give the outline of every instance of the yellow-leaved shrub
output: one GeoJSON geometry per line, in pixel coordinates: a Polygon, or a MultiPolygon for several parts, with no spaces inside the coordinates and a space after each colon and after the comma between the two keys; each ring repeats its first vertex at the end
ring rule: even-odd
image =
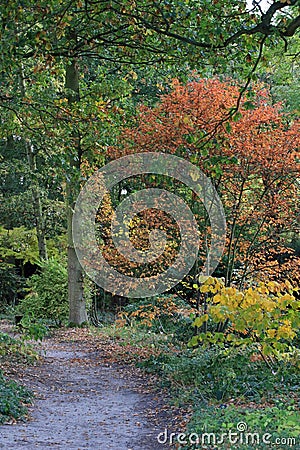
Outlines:
{"type": "Polygon", "coordinates": [[[222,346],[229,345],[234,345],[238,346],[255,344],[256,348],[264,355],[275,356],[292,348],[292,342],[297,335],[300,323],[300,302],[294,295],[300,288],[293,287],[289,281],[282,283],[271,281],[265,283],[261,282],[242,291],[234,286],[226,287],[220,278],[208,277],[200,280],[198,288],[204,299],[205,309],[201,310],[199,316],[194,320],[193,325],[198,333],[189,341],[189,346],[196,346],[200,343],[214,343],[222,346]]]}

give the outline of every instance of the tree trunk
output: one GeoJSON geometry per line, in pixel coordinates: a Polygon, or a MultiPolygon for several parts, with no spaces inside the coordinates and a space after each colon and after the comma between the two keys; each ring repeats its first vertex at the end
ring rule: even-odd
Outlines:
{"type": "MultiPolygon", "coordinates": [[[[81,325],[88,321],[86,310],[83,287],[83,274],[81,266],[79,262],[74,248],[72,234],[72,211],[70,214],[68,211],[68,285],[69,307],[69,321],[70,325],[75,326],[81,325]]],[[[68,209],[70,210],[70,206],[68,209]]]]}
{"type": "MultiPolygon", "coordinates": [[[[80,169],[82,152],[80,142],[80,136],[78,132],[73,131],[71,138],[74,148],[74,153],[69,153],[69,167],[70,171],[66,186],[67,227],[68,231],[68,285],[69,307],[69,324],[75,326],[79,326],[88,321],[85,302],[83,284],[83,272],[75,251],[74,246],[72,228],[72,219],[75,202],[80,190],[80,169]]],[[[66,70],[65,86],[68,90],[67,94],[70,107],[74,103],[80,101],[79,92],[79,76],[78,69],[75,58],[72,61],[67,63],[66,70]]]]}

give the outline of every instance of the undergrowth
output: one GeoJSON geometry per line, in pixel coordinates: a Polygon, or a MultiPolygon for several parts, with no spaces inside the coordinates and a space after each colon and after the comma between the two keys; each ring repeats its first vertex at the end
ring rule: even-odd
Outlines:
{"type": "Polygon", "coordinates": [[[34,361],[38,359],[38,356],[30,344],[26,343],[23,339],[17,339],[5,333],[0,332],[0,364],[6,361],[15,362],[33,363],[34,361]]]}
{"type": "Polygon", "coordinates": [[[25,417],[27,413],[27,407],[31,402],[33,397],[33,393],[23,386],[22,386],[14,381],[8,380],[4,377],[2,372],[0,369],[0,424],[13,420],[21,419],[25,417]]]}
{"type": "Polygon", "coordinates": [[[265,449],[270,448],[270,441],[257,443],[256,436],[271,435],[266,437],[276,446],[294,444],[300,432],[299,423],[299,367],[295,358],[277,360],[273,367],[268,366],[253,344],[243,347],[221,347],[217,345],[200,346],[193,349],[178,338],[175,330],[171,333],[156,333],[151,329],[131,324],[131,326],[102,328],[100,334],[108,335],[116,341],[132,345],[132,351],[138,351],[139,347],[155,346],[156,351],[148,357],[140,360],[137,365],[147,372],[158,375],[162,387],[170,392],[175,406],[192,410],[191,418],[185,431],[187,436],[200,436],[204,433],[212,433],[217,440],[222,434],[239,432],[237,428],[241,422],[251,434],[250,438],[254,440],[245,444],[239,434],[240,441],[234,443],[224,442],[220,445],[216,442],[200,442],[177,443],[178,449],[228,449],[233,448],[253,450],[258,448],[265,449]]]}
{"type": "Polygon", "coordinates": [[[27,406],[30,404],[33,397],[33,393],[25,387],[14,381],[7,379],[3,373],[4,368],[10,365],[20,364],[31,364],[38,358],[37,354],[30,345],[19,339],[14,338],[7,334],[0,332],[0,368],[0,391],[0,422],[1,424],[21,419],[25,417],[27,413],[27,406]]]}

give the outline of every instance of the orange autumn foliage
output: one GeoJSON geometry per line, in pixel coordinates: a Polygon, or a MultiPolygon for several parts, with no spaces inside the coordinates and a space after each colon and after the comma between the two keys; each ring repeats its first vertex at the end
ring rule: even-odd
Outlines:
{"type": "Polygon", "coordinates": [[[226,285],[235,282],[243,283],[254,278],[289,278],[295,280],[299,277],[300,261],[292,249],[287,249],[286,243],[291,233],[299,233],[299,191],[300,161],[299,151],[300,137],[300,120],[291,121],[281,108],[281,104],[273,104],[269,91],[263,86],[254,87],[251,102],[247,99],[241,99],[238,115],[229,114],[236,107],[239,96],[239,87],[232,81],[221,81],[217,79],[200,79],[183,85],[175,79],[170,93],[161,97],[161,101],[154,107],[141,106],[136,119],[136,126],[124,129],[121,135],[118,146],[110,149],[110,157],[115,158],[131,153],[156,151],[170,153],[187,158],[211,178],[222,200],[226,213],[228,235],[226,249],[221,267],[226,278],[226,285]]]}

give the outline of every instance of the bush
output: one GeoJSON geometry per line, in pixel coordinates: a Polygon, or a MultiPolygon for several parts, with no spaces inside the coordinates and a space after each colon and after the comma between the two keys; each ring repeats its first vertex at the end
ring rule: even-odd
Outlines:
{"type": "Polygon", "coordinates": [[[52,259],[40,263],[40,273],[32,275],[28,281],[26,290],[28,293],[24,299],[20,303],[18,307],[18,311],[28,317],[29,317],[31,322],[35,319],[40,319],[49,320],[59,325],[67,321],[68,315],[68,290],[67,271],[65,267],[57,261],[52,259]]]}
{"type": "MultiPolygon", "coordinates": [[[[187,333],[189,338],[193,333],[191,326],[192,321],[189,317],[192,311],[189,305],[187,305],[180,299],[174,295],[164,294],[156,297],[139,299],[125,306],[118,316],[117,325],[123,326],[136,324],[142,327],[149,328],[155,332],[160,332],[172,334],[178,333],[178,339],[187,333]]],[[[188,339],[186,335],[184,339],[188,339]]]]}
{"type": "Polygon", "coordinates": [[[26,388],[13,381],[9,381],[5,379],[2,372],[0,370],[0,423],[4,423],[12,419],[18,419],[22,418],[26,415],[27,411],[26,405],[30,404],[33,397],[33,393],[26,388]]]}
{"type": "Polygon", "coordinates": [[[45,319],[38,319],[34,318],[31,314],[26,313],[22,318],[19,324],[22,330],[22,334],[23,336],[22,338],[24,341],[33,339],[37,341],[42,341],[44,337],[48,334],[49,330],[45,323],[45,319]]]}
{"type": "MultiPolygon", "coordinates": [[[[29,404],[34,394],[26,388],[13,381],[6,380],[1,370],[0,371],[0,424],[8,421],[12,419],[19,419],[26,415],[27,411],[25,405],[29,404]]],[[[25,344],[22,340],[16,339],[5,333],[0,332],[0,363],[9,361],[10,364],[17,363],[33,363],[38,357],[37,353],[29,346],[25,344]]]]}
{"type": "Polygon", "coordinates": [[[0,332],[0,361],[10,360],[12,362],[32,363],[38,359],[38,355],[31,346],[25,343],[23,339],[16,339],[5,333],[0,332]]]}
{"type": "Polygon", "coordinates": [[[17,296],[17,292],[19,288],[21,281],[21,277],[17,275],[15,268],[13,265],[2,262],[0,262],[0,308],[2,309],[8,305],[13,305],[17,296]]]}
{"type": "Polygon", "coordinates": [[[145,368],[160,374],[165,385],[175,388],[181,399],[185,402],[197,405],[202,404],[225,402],[232,398],[239,398],[245,401],[253,401],[258,402],[267,397],[272,401],[277,392],[287,393],[299,387],[299,371],[293,362],[282,361],[278,362],[276,373],[272,373],[262,359],[255,359],[251,349],[236,349],[224,350],[216,346],[208,348],[199,348],[193,351],[182,352],[176,355],[172,353],[152,357],[141,365],[145,368]]]}
{"type": "Polygon", "coordinates": [[[230,347],[246,347],[255,345],[257,349],[264,357],[267,363],[271,367],[277,359],[290,352],[296,339],[300,324],[300,301],[295,297],[295,293],[299,291],[299,287],[293,286],[287,279],[284,284],[271,281],[252,286],[244,290],[239,290],[234,287],[226,287],[221,280],[208,276],[199,288],[200,293],[206,297],[207,308],[202,308],[201,315],[195,319],[193,326],[198,330],[189,343],[190,347],[206,344],[218,344],[220,348],[230,347]],[[216,328],[208,330],[212,322],[216,328]]]}

